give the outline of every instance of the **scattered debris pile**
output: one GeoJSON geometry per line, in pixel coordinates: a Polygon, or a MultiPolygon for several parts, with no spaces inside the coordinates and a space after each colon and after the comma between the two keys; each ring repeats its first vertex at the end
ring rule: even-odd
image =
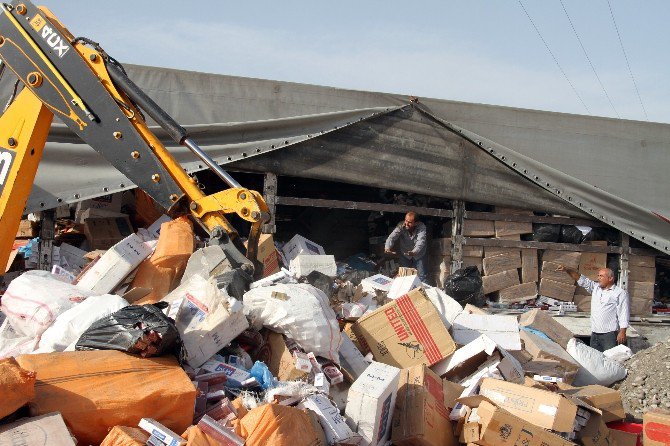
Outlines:
{"type": "Polygon", "coordinates": [[[638,419],[646,412],[651,409],[670,409],[670,361],[670,340],[641,351],[632,356],[625,364],[628,371],[628,376],[620,385],[619,390],[623,396],[624,407],[627,413],[638,419]]]}

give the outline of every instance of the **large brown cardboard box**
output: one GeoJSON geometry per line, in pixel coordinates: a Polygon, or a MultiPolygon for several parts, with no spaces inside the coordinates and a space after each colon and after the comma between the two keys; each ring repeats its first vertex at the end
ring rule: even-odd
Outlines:
{"type": "Polygon", "coordinates": [[[575,281],[567,272],[561,271],[557,271],[557,269],[560,265],[556,263],[544,261],[542,264],[541,278],[563,283],[574,285],[575,281]]]}
{"type": "Polygon", "coordinates": [[[579,398],[585,402],[598,409],[602,412],[603,421],[607,423],[613,421],[618,421],[624,419],[626,415],[622,402],[621,393],[617,390],[599,385],[587,385],[589,386],[580,387],[563,391],[561,393],[579,398]]]}
{"type": "Polygon", "coordinates": [[[610,437],[614,442],[615,446],[637,446],[638,442],[638,439],[641,434],[637,434],[611,428],[610,431],[610,437]]]}
{"type": "Polygon", "coordinates": [[[538,294],[537,284],[534,281],[529,283],[524,283],[500,290],[499,295],[499,302],[511,303],[522,302],[536,298],[538,294]]]}
{"type": "Polygon", "coordinates": [[[36,236],[35,224],[29,220],[21,220],[19,224],[18,230],[15,238],[32,238],[36,236]]]}
{"type": "Polygon", "coordinates": [[[265,359],[270,372],[281,381],[285,381],[302,380],[308,377],[309,373],[295,368],[295,360],[286,345],[283,335],[272,331],[268,331],[266,344],[267,342],[269,358],[265,359]]]}
{"type": "Polygon", "coordinates": [[[495,236],[499,237],[511,235],[528,234],[533,232],[532,223],[530,222],[502,221],[495,221],[494,227],[495,229],[495,236]]]}
{"type": "Polygon", "coordinates": [[[465,257],[483,257],[484,251],[484,247],[482,246],[463,245],[462,248],[462,256],[465,257]]]}
{"type": "Polygon", "coordinates": [[[491,257],[485,257],[483,260],[483,269],[485,275],[490,275],[504,271],[515,269],[521,267],[521,258],[517,251],[516,253],[501,254],[491,257]]]}
{"type": "MultiPolygon", "coordinates": [[[[597,274],[600,269],[606,268],[607,264],[607,253],[583,252],[582,251],[579,266],[579,273],[593,280],[597,280],[597,274]]],[[[592,241],[587,243],[588,245],[606,247],[607,241],[592,241]]]]}
{"type": "MultiPolygon", "coordinates": [[[[458,399],[465,405],[477,409],[479,428],[469,429],[464,434],[464,440],[468,443],[472,443],[483,446],[574,446],[575,444],[530,422],[530,418],[516,416],[488,399],[479,396],[458,399]]],[[[536,389],[523,387],[532,391],[536,389]]]]}
{"type": "Polygon", "coordinates": [[[648,267],[632,265],[629,265],[629,274],[628,278],[630,281],[645,282],[655,282],[656,278],[656,267],[648,267]]]}
{"type": "Polygon", "coordinates": [[[279,262],[279,256],[275,247],[272,234],[261,234],[259,241],[257,259],[263,266],[263,277],[266,277],[280,271],[279,262]]]}
{"type": "Polygon", "coordinates": [[[495,379],[486,378],[482,380],[479,393],[509,412],[540,427],[561,432],[572,432],[577,412],[577,405],[561,395],[544,390],[532,388],[517,384],[495,379]]]}
{"type": "Polygon", "coordinates": [[[128,216],[123,217],[101,218],[90,218],[85,221],[84,226],[84,231],[89,244],[90,250],[104,249],[108,249],[134,232],[128,216]]]}
{"type": "Polygon", "coordinates": [[[628,285],[628,292],[630,297],[633,298],[651,300],[654,298],[654,294],[655,282],[646,282],[630,281],[628,285]]]}
{"type": "Polygon", "coordinates": [[[503,271],[492,275],[483,276],[482,279],[483,292],[486,294],[504,289],[519,284],[519,275],[517,269],[512,269],[507,271],[503,271]]]}
{"type": "Polygon", "coordinates": [[[539,294],[545,296],[568,302],[572,301],[575,292],[576,286],[567,283],[554,281],[543,277],[540,282],[539,294]]]}
{"type": "Polygon", "coordinates": [[[454,352],[456,347],[454,342],[436,309],[430,301],[422,288],[417,288],[395,300],[360,318],[353,326],[353,330],[359,340],[363,339],[372,352],[376,361],[401,368],[410,367],[419,364],[433,365],[454,352]]]}
{"type": "Polygon", "coordinates": [[[454,435],[449,417],[443,380],[430,370],[427,366],[421,364],[401,371],[392,428],[392,444],[399,446],[457,446],[458,442],[454,435]]]}
{"type": "Polygon", "coordinates": [[[521,279],[522,283],[538,282],[538,258],[537,249],[521,249],[522,262],[521,279]]]}
{"type": "Polygon", "coordinates": [[[550,360],[559,362],[563,372],[560,376],[566,383],[571,383],[576,375],[580,367],[579,363],[574,360],[559,344],[549,339],[543,338],[533,333],[521,329],[520,334],[521,340],[523,341],[525,350],[532,355],[534,360],[550,360]]]}
{"type": "Polygon", "coordinates": [[[630,300],[630,314],[638,316],[651,315],[653,311],[653,300],[632,298],[630,300]]]}
{"type": "Polygon", "coordinates": [[[656,265],[656,260],[655,256],[629,255],[629,266],[636,266],[654,268],[656,265]]]}
{"type": "Polygon", "coordinates": [[[541,331],[551,339],[565,349],[569,340],[573,338],[573,333],[557,321],[548,313],[540,309],[533,309],[522,314],[519,318],[519,325],[523,327],[529,327],[541,331]]]}
{"type": "Polygon", "coordinates": [[[563,251],[559,251],[545,250],[542,256],[542,262],[551,262],[564,265],[574,269],[578,269],[581,258],[581,252],[563,251]]]}
{"type": "MultiPolygon", "coordinates": [[[[592,298],[590,294],[583,294],[576,292],[573,298],[573,302],[577,307],[578,311],[583,312],[591,312],[591,300],[592,298]]],[[[577,290],[581,290],[581,287],[577,287],[577,290]]]]}
{"type": "Polygon", "coordinates": [[[518,248],[504,247],[486,246],[484,250],[484,257],[492,257],[503,254],[511,254],[519,256],[521,255],[520,249],[518,248]]]}
{"type": "Polygon", "coordinates": [[[463,235],[471,237],[491,237],[495,235],[494,222],[491,220],[475,220],[467,219],[463,221],[463,235]]]}
{"type": "Polygon", "coordinates": [[[670,445],[670,412],[657,409],[653,409],[646,412],[643,416],[643,442],[644,446],[663,446],[670,445]]]}

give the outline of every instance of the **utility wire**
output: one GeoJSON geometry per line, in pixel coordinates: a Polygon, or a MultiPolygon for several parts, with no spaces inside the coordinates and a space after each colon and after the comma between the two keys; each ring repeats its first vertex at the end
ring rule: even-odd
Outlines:
{"type": "Polygon", "coordinates": [[[617,117],[617,118],[621,118],[619,114],[615,107],[611,98],[604,86],[584,46],[568,13],[563,2],[563,0],[559,0],[572,29],[589,64],[590,65],[595,76],[617,117]]]}
{"type": "Polygon", "coordinates": [[[617,24],[614,16],[613,11],[610,1],[611,0],[607,0],[608,5],[611,16],[618,38],[622,51],[624,55],[628,70],[630,76],[635,88],[636,93],[644,114],[646,120],[649,121],[649,119],[645,108],[635,79],[627,56],[617,24]]]}
{"type": "Polygon", "coordinates": [[[552,57],[557,66],[563,75],[582,105],[587,110],[588,114],[591,114],[590,110],[585,103],[570,80],[550,48],[532,19],[526,9],[521,0],[518,0],[519,3],[530,22],[549,53],[552,57]]]}

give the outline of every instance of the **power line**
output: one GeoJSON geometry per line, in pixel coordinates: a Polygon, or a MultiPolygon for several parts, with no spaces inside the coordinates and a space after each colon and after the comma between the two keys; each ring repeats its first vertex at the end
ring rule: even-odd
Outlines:
{"type": "Polygon", "coordinates": [[[646,120],[648,121],[649,119],[645,108],[635,79],[627,56],[617,24],[614,16],[613,11],[610,1],[611,0],[607,0],[608,5],[611,16],[618,38],[622,51],[624,55],[628,70],[630,76],[635,88],[636,93],[644,114],[646,120]]]}
{"type": "Polygon", "coordinates": [[[590,65],[595,76],[617,117],[620,118],[620,116],[616,109],[610,96],[604,86],[584,46],[568,13],[563,2],[563,0],[559,0],[562,7],[573,31],[580,45],[589,64],[590,65]]]}
{"type": "Polygon", "coordinates": [[[590,110],[585,103],[570,80],[560,64],[554,54],[551,50],[537,27],[527,11],[521,0],[518,0],[519,3],[532,25],[538,35],[546,48],[552,57],[557,66],[563,75],[577,97],[589,114],[591,114],[590,110]]]}

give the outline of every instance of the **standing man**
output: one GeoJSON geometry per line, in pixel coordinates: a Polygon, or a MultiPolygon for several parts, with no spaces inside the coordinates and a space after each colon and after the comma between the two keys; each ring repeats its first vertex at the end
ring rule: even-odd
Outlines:
{"type": "Polygon", "coordinates": [[[591,337],[590,346],[602,352],[626,341],[626,331],[629,324],[629,297],[626,291],[614,284],[615,280],[613,271],[609,268],[599,269],[597,282],[579,274],[576,270],[560,265],[556,270],[566,272],[582,287],[591,293],[591,337]]]}
{"type": "Polygon", "coordinates": [[[416,213],[412,212],[408,212],[403,223],[399,223],[386,240],[385,247],[385,253],[396,254],[392,250],[397,243],[400,267],[411,267],[417,269],[419,279],[424,283],[426,280],[426,273],[427,269],[426,260],[427,243],[426,236],[426,225],[418,221],[416,213]]]}

